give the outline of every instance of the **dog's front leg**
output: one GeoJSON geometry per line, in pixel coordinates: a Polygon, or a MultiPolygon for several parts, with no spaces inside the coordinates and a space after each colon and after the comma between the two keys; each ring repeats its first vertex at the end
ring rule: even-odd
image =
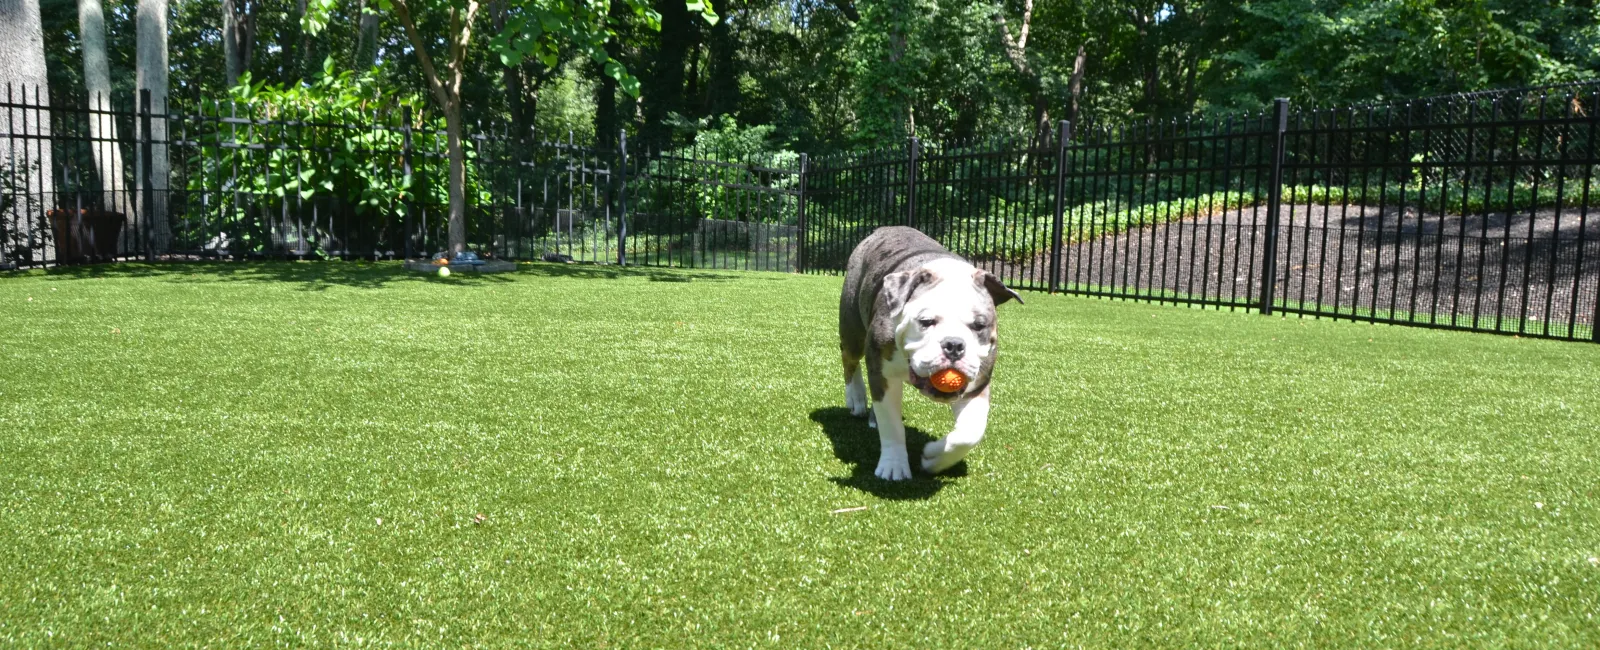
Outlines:
{"type": "Polygon", "coordinates": [[[874,475],[882,479],[892,481],[906,480],[912,477],[905,440],[905,432],[902,413],[902,403],[904,384],[900,379],[887,379],[882,398],[873,404],[873,410],[880,439],[880,458],[874,475]]]}
{"type": "Polygon", "coordinates": [[[957,464],[974,448],[981,442],[985,434],[990,406],[989,390],[987,386],[981,393],[955,402],[952,406],[955,421],[953,431],[942,439],[931,442],[924,447],[922,457],[922,467],[930,473],[939,473],[957,464]]]}

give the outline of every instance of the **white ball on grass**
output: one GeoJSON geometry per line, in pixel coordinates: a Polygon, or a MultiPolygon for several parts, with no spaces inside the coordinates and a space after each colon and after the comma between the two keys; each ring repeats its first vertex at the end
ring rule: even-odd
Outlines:
{"type": "Polygon", "coordinates": [[[437,273],[440,278],[444,278],[449,277],[451,273],[449,268],[445,266],[440,266],[437,273]]]}

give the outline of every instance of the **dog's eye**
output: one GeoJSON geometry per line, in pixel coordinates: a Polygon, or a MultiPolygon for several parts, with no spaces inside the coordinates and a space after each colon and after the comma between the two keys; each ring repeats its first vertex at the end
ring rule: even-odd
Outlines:
{"type": "Polygon", "coordinates": [[[917,321],[918,325],[924,328],[930,328],[937,324],[937,318],[919,318],[917,321]]]}
{"type": "Polygon", "coordinates": [[[985,320],[979,319],[970,324],[970,328],[975,331],[981,331],[987,328],[987,324],[985,320]]]}

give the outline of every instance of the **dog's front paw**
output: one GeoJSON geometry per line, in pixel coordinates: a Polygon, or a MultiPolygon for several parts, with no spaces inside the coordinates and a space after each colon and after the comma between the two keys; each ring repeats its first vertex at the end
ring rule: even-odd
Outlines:
{"type": "Polygon", "coordinates": [[[920,463],[923,470],[931,474],[937,474],[949,469],[963,460],[972,447],[968,445],[947,445],[946,440],[936,440],[925,445],[920,463]]]}
{"type": "Polygon", "coordinates": [[[942,469],[939,462],[944,452],[944,440],[936,440],[926,444],[922,452],[921,461],[921,465],[924,471],[931,473],[936,473],[942,469]]]}
{"type": "Polygon", "coordinates": [[[881,455],[878,465],[874,473],[878,478],[889,481],[896,481],[907,480],[911,478],[911,471],[908,459],[904,454],[895,454],[891,453],[881,455]]]}

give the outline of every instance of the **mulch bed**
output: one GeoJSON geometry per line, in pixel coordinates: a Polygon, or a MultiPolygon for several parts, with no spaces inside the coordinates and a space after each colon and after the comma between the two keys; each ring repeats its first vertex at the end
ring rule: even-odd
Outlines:
{"type": "MultiPolygon", "coordinates": [[[[1467,216],[1420,214],[1414,209],[1299,205],[1282,207],[1276,272],[1279,303],[1313,310],[1446,323],[1455,315],[1457,325],[1567,335],[1569,323],[1586,332],[1595,321],[1596,289],[1600,282],[1600,209],[1585,217],[1582,210],[1543,210],[1533,214],[1467,216]]],[[[1260,300],[1266,208],[1247,209],[1138,229],[1069,246],[1063,253],[1063,286],[1073,290],[1128,292],[1242,303],[1260,300]]],[[[1048,286],[1048,253],[1022,264],[987,263],[990,268],[1025,286],[1048,286]]]]}

